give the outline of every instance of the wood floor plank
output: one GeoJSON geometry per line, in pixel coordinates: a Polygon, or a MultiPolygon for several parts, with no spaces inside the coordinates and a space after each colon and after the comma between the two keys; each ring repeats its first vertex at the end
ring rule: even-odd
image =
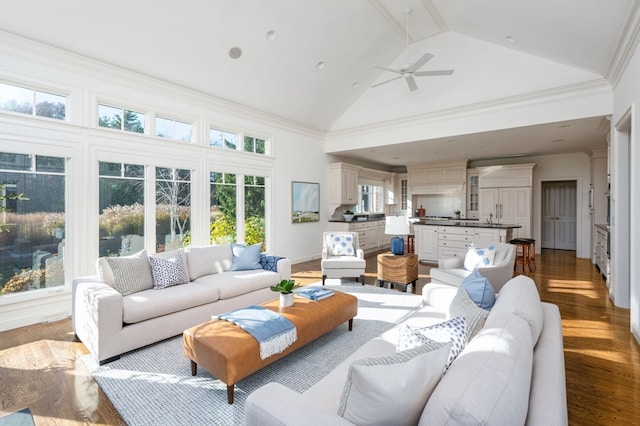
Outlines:
{"type": "MultiPolygon", "coordinates": [[[[526,275],[534,279],[543,301],[558,304],[562,316],[569,421],[571,425],[640,425],[640,348],[630,332],[629,310],[615,307],[608,296],[608,290],[601,276],[589,259],[575,259],[575,252],[543,250],[541,255],[536,256],[537,270],[526,275]]],[[[0,415],[30,406],[36,425],[120,425],[125,424],[79,358],[88,351],[81,343],[74,341],[69,319],[51,323],[41,324],[0,333],[0,415]]],[[[320,260],[292,265],[292,277],[302,284],[314,283],[321,279],[320,260]]],[[[415,292],[419,293],[430,280],[430,265],[420,264],[415,292]]],[[[376,253],[367,256],[366,284],[376,284],[376,253]]]]}

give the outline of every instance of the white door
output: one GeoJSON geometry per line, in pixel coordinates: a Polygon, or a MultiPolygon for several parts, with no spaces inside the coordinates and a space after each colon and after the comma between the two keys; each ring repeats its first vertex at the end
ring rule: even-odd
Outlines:
{"type": "Polygon", "coordinates": [[[576,181],[560,181],[558,182],[543,182],[542,187],[542,248],[572,250],[576,250],[576,223],[577,207],[576,203],[577,187],[576,181]]]}

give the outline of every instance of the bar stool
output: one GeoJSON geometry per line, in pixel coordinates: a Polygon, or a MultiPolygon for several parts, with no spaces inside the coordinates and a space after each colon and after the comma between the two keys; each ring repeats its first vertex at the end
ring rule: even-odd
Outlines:
{"type": "Polygon", "coordinates": [[[527,267],[529,272],[533,272],[531,265],[535,266],[535,240],[526,238],[519,238],[508,241],[512,244],[516,245],[516,257],[514,265],[514,269],[516,271],[517,265],[521,264],[523,273],[527,273],[527,267]]]}
{"type": "Polygon", "coordinates": [[[414,235],[410,234],[408,235],[407,236],[407,253],[412,254],[415,252],[414,243],[414,235]]]}

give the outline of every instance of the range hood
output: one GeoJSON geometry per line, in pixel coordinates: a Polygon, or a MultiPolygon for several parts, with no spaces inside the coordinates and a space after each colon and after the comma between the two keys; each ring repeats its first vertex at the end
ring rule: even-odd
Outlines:
{"type": "Polygon", "coordinates": [[[411,186],[411,195],[445,195],[447,194],[456,195],[465,194],[465,184],[433,184],[431,185],[417,185],[411,186]]]}

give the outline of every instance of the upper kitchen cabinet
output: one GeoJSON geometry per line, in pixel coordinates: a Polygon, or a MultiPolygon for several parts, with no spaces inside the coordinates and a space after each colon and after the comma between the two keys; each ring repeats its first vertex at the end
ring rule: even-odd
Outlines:
{"type": "Polygon", "coordinates": [[[479,219],[479,173],[477,169],[467,169],[467,212],[466,219],[479,219]]]}
{"type": "Polygon", "coordinates": [[[331,163],[329,166],[329,193],[330,213],[332,214],[339,205],[347,205],[352,206],[358,204],[358,173],[359,167],[344,163],[331,163]]]}
{"type": "Polygon", "coordinates": [[[496,223],[521,225],[521,228],[514,229],[513,238],[532,237],[532,184],[534,163],[515,165],[502,165],[483,167],[478,167],[479,179],[479,203],[480,221],[485,222],[490,220],[496,223]]]}
{"type": "Polygon", "coordinates": [[[438,193],[465,192],[466,170],[467,161],[454,163],[434,165],[416,165],[408,166],[408,184],[411,193],[437,194],[438,193]]]}

